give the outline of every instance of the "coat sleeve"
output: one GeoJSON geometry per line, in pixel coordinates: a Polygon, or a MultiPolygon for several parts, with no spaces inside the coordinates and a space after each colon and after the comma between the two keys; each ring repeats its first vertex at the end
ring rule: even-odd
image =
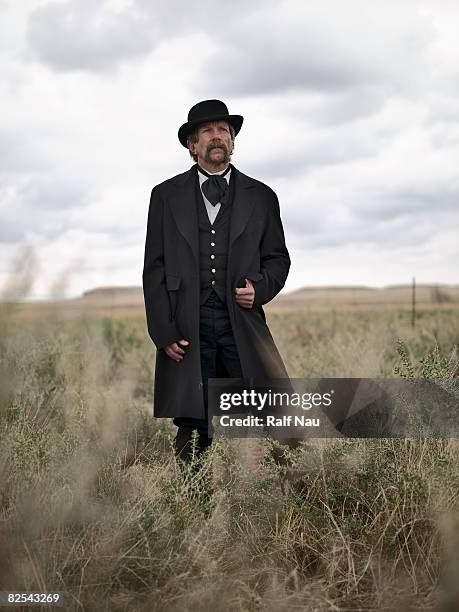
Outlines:
{"type": "Polygon", "coordinates": [[[270,189],[270,203],[266,228],[260,246],[260,267],[263,278],[258,281],[254,284],[255,294],[253,307],[258,307],[267,303],[277,295],[284,285],[287,278],[291,262],[285,242],[284,233],[280,215],[280,209],[278,199],[275,193],[270,189]]]}
{"type": "Polygon", "coordinates": [[[160,349],[182,338],[174,320],[171,320],[168,293],[166,288],[164,262],[163,239],[163,201],[158,191],[158,186],[152,189],[148,217],[144,259],[143,277],[143,289],[148,332],[156,347],[160,349]]]}

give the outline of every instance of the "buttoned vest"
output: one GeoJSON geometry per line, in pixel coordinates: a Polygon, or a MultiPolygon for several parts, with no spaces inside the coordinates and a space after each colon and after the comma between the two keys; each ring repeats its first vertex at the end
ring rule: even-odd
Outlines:
{"type": "Polygon", "coordinates": [[[196,201],[198,216],[200,263],[200,303],[203,304],[207,299],[212,291],[216,292],[221,300],[226,302],[226,280],[230,222],[234,193],[234,170],[232,169],[229,183],[230,193],[229,202],[221,207],[212,225],[210,222],[199,183],[199,178],[196,179],[196,201]]]}

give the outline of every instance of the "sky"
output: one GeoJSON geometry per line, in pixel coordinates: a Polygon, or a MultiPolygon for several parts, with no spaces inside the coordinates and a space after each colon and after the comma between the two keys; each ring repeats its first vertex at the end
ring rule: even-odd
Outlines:
{"type": "Polygon", "coordinates": [[[244,173],[268,184],[278,195],[286,239],[292,262],[284,292],[307,286],[364,285],[378,287],[408,282],[458,284],[459,122],[459,3],[445,0],[363,1],[354,0],[217,2],[172,0],[60,0],[0,0],[0,296],[39,299],[76,296],[98,286],[141,286],[148,205],[152,186],[188,169],[194,163],[176,135],[196,101],[216,98],[225,101],[231,113],[244,115],[244,124],[236,139],[232,163],[244,173]]]}

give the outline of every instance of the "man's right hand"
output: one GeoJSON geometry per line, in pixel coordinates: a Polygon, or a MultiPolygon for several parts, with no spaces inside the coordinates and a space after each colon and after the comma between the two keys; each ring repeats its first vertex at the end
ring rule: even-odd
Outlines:
{"type": "Polygon", "coordinates": [[[177,362],[181,362],[186,351],[180,346],[188,346],[190,342],[184,339],[178,341],[166,346],[164,349],[166,353],[169,357],[177,362]]]}

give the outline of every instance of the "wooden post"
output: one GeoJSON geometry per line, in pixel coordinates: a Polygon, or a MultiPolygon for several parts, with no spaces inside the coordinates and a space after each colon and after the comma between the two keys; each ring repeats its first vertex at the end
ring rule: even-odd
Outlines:
{"type": "Polygon", "coordinates": [[[415,327],[416,311],[416,284],[415,277],[413,277],[412,282],[412,301],[411,324],[413,328],[415,327]]]}

